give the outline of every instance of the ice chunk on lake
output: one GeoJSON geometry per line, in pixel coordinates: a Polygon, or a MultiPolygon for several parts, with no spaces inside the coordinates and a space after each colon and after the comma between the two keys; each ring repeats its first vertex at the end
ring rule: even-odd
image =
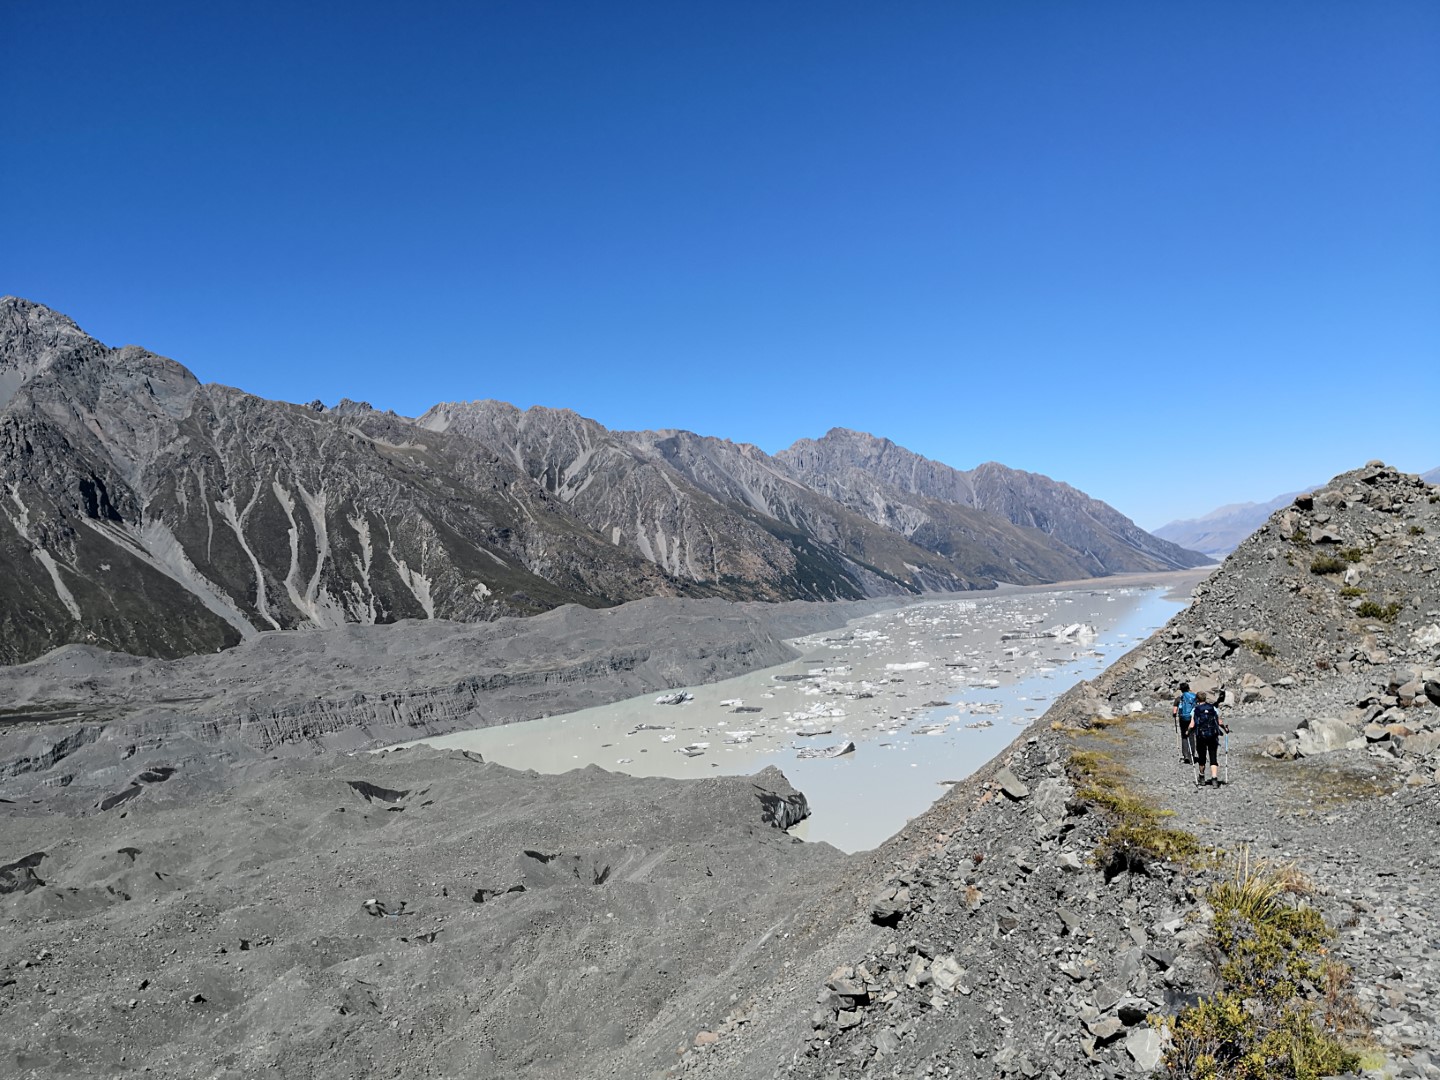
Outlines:
{"type": "Polygon", "coordinates": [[[909,661],[911,662],[891,663],[885,664],[885,670],[898,672],[903,671],[916,671],[925,669],[930,666],[928,661],[909,661]]]}
{"type": "Polygon", "coordinates": [[[797,753],[797,759],[812,759],[837,758],[855,751],[856,747],[854,741],[847,741],[827,747],[809,747],[801,748],[797,753]]]}

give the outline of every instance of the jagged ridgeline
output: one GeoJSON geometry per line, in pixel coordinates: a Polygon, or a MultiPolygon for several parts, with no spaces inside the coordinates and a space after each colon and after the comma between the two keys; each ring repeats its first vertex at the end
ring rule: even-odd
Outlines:
{"type": "Polygon", "coordinates": [[[1205,557],[1151,537],[1115,510],[1059,482],[991,464],[965,474],[870,436],[837,430],[772,457],[750,446],[678,431],[614,433],[569,411],[516,408],[493,402],[438,406],[416,421],[347,401],[330,409],[270,401],[197,379],[182,365],[137,347],[109,348],[45,306],[8,296],[0,307],[0,663],[23,662],[59,645],[78,641],[139,654],[175,656],[226,647],[266,630],[431,618],[474,620],[537,613],[569,602],[599,607],[653,595],[765,600],[850,598],[975,588],[1201,565],[1205,557]]]}

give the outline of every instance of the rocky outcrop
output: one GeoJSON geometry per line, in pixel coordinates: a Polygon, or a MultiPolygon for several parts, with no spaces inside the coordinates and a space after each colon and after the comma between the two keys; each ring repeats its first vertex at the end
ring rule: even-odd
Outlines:
{"type": "MultiPolygon", "coordinates": [[[[815,954],[798,989],[786,974],[753,991],[745,1024],[685,1053],[676,1073],[693,1079],[776,1074],[801,1080],[879,1076],[1150,1075],[1164,1063],[1179,1075],[1193,1075],[1175,1051],[1175,1015],[1221,989],[1210,888],[1266,867],[1282,867],[1297,894],[1292,900],[1329,922],[1324,957],[1337,963],[1320,1018],[1366,1039],[1389,1075],[1428,1075],[1440,995],[1440,950],[1411,920],[1440,900],[1440,870],[1430,837],[1440,798],[1440,709],[1425,688],[1440,681],[1440,580],[1433,566],[1434,537],[1440,534],[1440,491],[1377,463],[1340,477],[1276,515],[1199,588],[1193,604],[1102,675],[1067,692],[1008,751],[877,851],[845,944],[815,954]],[[1129,844],[1104,798],[1075,784],[1088,766],[1079,751],[1110,757],[1166,826],[1188,831],[1198,847],[1217,846],[1235,860],[1224,872],[1129,844]],[[1180,764],[1170,702],[1180,679],[1225,699],[1221,715],[1231,728],[1222,788],[1194,786],[1193,766],[1180,764]],[[1328,555],[1360,569],[1356,586],[1316,558],[1328,555]],[[1319,755],[1266,762],[1272,745],[1319,755]],[[1311,542],[1315,526],[1337,539],[1311,542]]],[[[1306,988],[1289,1004],[1306,1009],[1306,988]]]]}

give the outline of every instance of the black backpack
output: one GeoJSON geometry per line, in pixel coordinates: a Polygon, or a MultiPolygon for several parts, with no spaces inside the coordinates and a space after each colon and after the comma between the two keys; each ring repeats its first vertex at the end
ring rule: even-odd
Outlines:
{"type": "Polygon", "coordinates": [[[1194,718],[1197,736],[1203,739],[1209,739],[1218,738],[1221,733],[1221,726],[1217,710],[1214,705],[1206,702],[1197,705],[1194,711],[1194,718]]]}

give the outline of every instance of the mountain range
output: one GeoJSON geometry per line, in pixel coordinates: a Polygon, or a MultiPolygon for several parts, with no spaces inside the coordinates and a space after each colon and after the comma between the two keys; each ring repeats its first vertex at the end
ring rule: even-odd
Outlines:
{"type": "Polygon", "coordinates": [[[0,663],[20,662],[72,641],[158,657],[212,651],[268,630],[430,618],[471,620],[537,613],[569,602],[600,607],[652,595],[758,600],[833,599],[983,588],[1203,565],[1208,558],[1146,533],[1114,509],[1060,482],[993,463],[959,471],[871,435],[839,429],[771,456],[750,445],[674,430],[618,433],[568,410],[516,407],[492,401],[437,405],[415,420],[346,400],[330,408],[266,400],[220,384],[202,384],[183,365],[135,346],[107,347],[43,304],[6,296],[0,306],[0,663]]]}

